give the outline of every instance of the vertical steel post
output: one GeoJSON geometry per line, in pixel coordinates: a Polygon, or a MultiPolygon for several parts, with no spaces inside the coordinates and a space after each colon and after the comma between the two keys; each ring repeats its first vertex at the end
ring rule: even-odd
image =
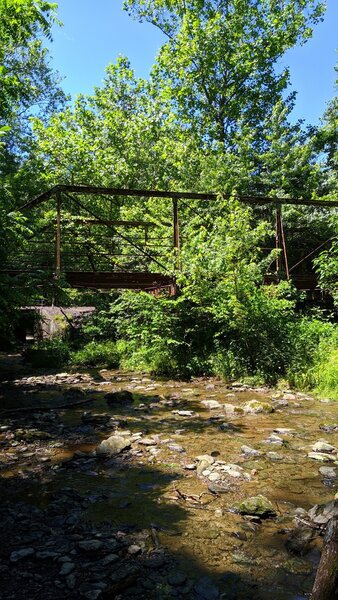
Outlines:
{"type": "Polygon", "coordinates": [[[281,267],[281,254],[280,250],[282,250],[281,237],[281,205],[277,203],[276,210],[276,222],[275,226],[276,244],[277,255],[276,258],[276,271],[277,277],[280,273],[281,267]]]}
{"type": "Polygon", "coordinates": [[[288,260],[286,245],[285,235],[283,221],[282,216],[282,212],[280,216],[280,220],[281,234],[283,247],[284,259],[286,274],[287,280],[291,279],[290,278],[288,260]]]}
{"type": "Polygon", "coordinates": [[[173,198],[173,219],[174,241],[174,247],[176,252],[177,260],[177,267],[180,271],[180,246],[179,231],[178,210],[178,203],[177,198],[173,198]]]}
{"type": "Polygon", "coordinates": [[[56,195],[56,209],[57,213],[56,218],[56,268],[55,272],[58,279],[61,271],[61,192],[57,190],[56,195]]]}

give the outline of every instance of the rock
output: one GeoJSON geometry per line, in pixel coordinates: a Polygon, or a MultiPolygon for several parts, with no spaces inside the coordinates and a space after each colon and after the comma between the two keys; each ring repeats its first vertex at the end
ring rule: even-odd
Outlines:
{"type": "Polygon", "coordinates": [[[201,404],[210,410],[214,410],[221,409],[222,407],[222,406],[218,401],[214,400],[205,400],[201,401],[201,404]]]}
{"type": "Polygon", "coordinates": [[[108,405],[111,406],[121,405],[121,406],[134,404],[133,403],[133,396],[131,392],[126,390],[121,390],[123,391],[111,392],[108,393],[104,396],[106,400],[108,405]]]}
{"type": "Polygon", "coordinates": [[[209,577],[206,576],[202,578],[195,584],[193,589],[195,593],[196,600],[217,600],[219,597],[219,590],[209,577]]]}
{"type": "Polygon", "coordinates": [[[87,424],[100,425],[105,424],[109,422],[111,418],[111,415],[104,413],[100,413],[96,414],[89,411],[87,411],[82,414],[81,419],[83,423],[87,424]]]}
{"type": "Polygon", "coordinates": [[[58,553],[53,551],[42,551],[36,553],[36,558],[39,559],[44,560],[53,559],[57,557],[58,555],[58,553]]]}
{"type": "Polygon", "coordinates": [[[106,566],[110,564],[113,564],[119,560],[119,556],[116,554],[111,553],[104,557],[100,562],[101,565],[106,566]]]}
{"type": "Polygon", "coordinates": [[[213,472],[208,475],[208,477],[209,481],[213,482],[218,481],[221,477],[219,473],[213,472]]]}
{"type": "Polygon", "coordinates": [[[223,466],[222,465],[222,470],[232,477],[237,478],[243,477],[242,476],[243,468],[235,464],[228,464],[223,466]]]}
{"type": "Polygon", "coordinates": [[[286,547],[289,552],[302,555],[307,553],[310,549],[311,543],[315,536],[315,530],[309,527],[299,527],[292,531],[290,535],[285,544],[286,547]]]}
{"type": "Polygon", "coordinates": [[[307,516],[307,512],[304,508],[300,507],[297,507],[294,512],[295,516],[301,517],[305,517],[307,516]]]}
{"type": "Polygon", "coordinates": [[[186,451],[181,445],[177,444],[168,444],[167,448],[174,452],[181,453],[185,453],[186,451]]]}
{"type": "Polygon", "coordinates": [[[277,400],[273,400],[273,405],[275,409],[280,409],[288,407],[289,405],[288,401],[284,399],[275,399],[277,400]]]}
{"type": "Polygon", "coordinates": [[[311,573],[312,573],[313,568],[311,564],[299,558],[293,558],[288,560],[282,565],[285,570],[293,574],[298,575],[307,575],[311,573]]]}
{"type": "Polygon", "coordinates": [[[257,560],[254,557],[247,554],[244,552],[240,551],[232,554],[232,561],[236,564],[251,566],[257,564],[257,560]]]}
{"type": "Polygon", "coordinates": [[[30,556],[34,555],[35,552],[33,548],[29,547],[27,548],[23,548],[19,550],[12,552],[10,556],[10,561],[13,562],[17,562],[30,556]]]}
{"type": "Polygon", "coordinates": [[[66,582],[68,589],[73,590],[75,587],[76,583],[76,579],[74,575],[75,574],[71,574],[66,577],[66,582]]]}
{"type": "Polygon", "coordinates": [[[333,454],[329,454],[322,452],[309,452],[307,456],[312,459],[323,462],[326,462],[335,461],[335,457],[333,454]]]}
{"type": "Polygon", "coordinates": [[[326,467],[324,466],[319,468],[319,473],[328,479],[333,479],[337,478],[337,469],[336,469],[332,467],[326,467]]]}
{"type": "Polygon", "coordinates": [[[286,428],[276,428],[272,431],[275,433],[281,435],[288,435],[294,433],[294,429],[286,428]]]}
{"type": "Polygon", "coordinates": [[[135,565],[124,565],[114,571],[110,578],[115,585],[114,590],[116,592],[126,588],[130,585],[136,580],[139,573],[139,568],[135,565]]]}
{"type": "Polygon", "coordinates": [[[191,410],[176,410],[171,412],[174,412],[172,413],[183,417],[187,417],[198,416],[196,412],[191,410]]]}
{"type": "Polygon", "coordinates": [[[297,400],[297,395],[293,393],[285,393],[282,399],[288,401],[292,401],[297,400]]]}
{"type": "Polygon", "coordinates": [[[277,434],[272,433],[265,441],[264,439],[264,443],[272,444],[274,445],[281,446],[284,444],[283,439],[276,435],[277,434]]]}
{"type": "Polygon", "coordinates": [[[331,444],[330,444],[324,440],[320,440],[312,446],[312,450],[315,452],[328,453],[335,452],[337,451],[336,447],[331,444]]]}
{"type": "Polygon", "coordinates": [[[168,581],[169,585],[176,586],[180,586],[184,584],[186,582],[187,578],[185,574],[181,572],[177,571],[177,572],[170,573],[168,577],[168,581]]]}
{"type": "Polygon", "coordinates": [[[85,396],[85,391],[80,388],[74,388],[76,387],[68,389],[63,393],[63,399],[70,402],[79,401],[83,400],[85,396]]]}
{"type": "Polygon", "coordinates": [[[274,410],[273,406],[270,403],[257,401],[258,400],[250,400],[244,404],[242,408],[243,408],[245,414],[272,413],[274,410]]]}
{"type": "Polygon", "coordinates": [[[59,575],[66,576],[70,574],[74,569],[75,568],[75,564],[71,562],[64,562],[60,570],[59,575]]]}
{"type": "Polygon", "coordinates": [[[200,455],[196,456],[196,460],[200,462],[203,461],[207,462],[210,466],[211,465],[215,462],[215,458],[214,460],[213,456],[206,454],[202,455],[200,455]]]}
{"type": "Polygon", "coordinates": [[[231,536],[236,538],[242,541],[247,541],[248,539],[247,534],[246,536],[245,532],[239,530],[234,532],[233,533],[232,531],[231,536]]]}
{"type": "Polygon", "coordinates": [[[261,452],[250,447],[245,445],[241,446],[241,452],[247,456],[261,456],[261,452]]]}
{"type": "Polygon", "coordinates": [[[48,440],[52,439],[52,435],[47,432],[34,429],[28,430],[19,429],[15,431],[15,438],[18,439],[22,440],[26,442],[32,442],[42,440],[48,440]]]}
{"type": "Polygon", "coordinates": [[[231,423],[225,422],[219,426],[219,427],[221,431],[232,432],[238,431],[238,427],[237,427],[231,423]]]}
{"type": "Polygon", "coordinates": [[[265,497],[261,495],[257,495],[259,496],[251,497],[241,502],[238,502],[233,505],[233,511],[239,513],[243,515],[249,515],[256,516],[261,518],[265,518],[272,517],[276,516],[276,512],[271,502],[265,497]]]}
{"type": "Polygon", "coordinates": [[[129,555],[135,556],[141,553],[142,552],[142,548],[139,546],[135,544],[133,544],[129,546],[127,551],[129,555]]]}
{"type": "Polygon", "coordinates": [[[83,596],[88,600],[97,600],[101,594],[101,591],[103,590],[97,589],[93,589],[95,590],[90,590],[84,593],[83,596]]]}
{"type": "Polygon", "coordinates": [[[333,517],[338,517],[338,501],[334,500],[324,505],[316,505],[308,511],[308,517],[315,523],[319,525],[324,525],[333,517]]]}
{"type": "Polygon", "coordinates": [[[334,433],[338,432],[338,425],[329,425],[323,424],[322,426],[321,424],[319,428],[327,433],[334,433]]]}
{"type": "Polygon", "coordinates": [[[214,459],[212,456],[208,455],[201,455],[195,458],[199,461],[197,467],[197,476],[201,476],[203,472],[204,471],[214,463],[214,459]]]}
{"type": "Polygon", "coordinates": [[[130,447],[131,443],[131,439],[117,435],[113,435],[108,438],[100,443],[95,452],[99,455],[113,456],[120,453],[124,450],[130,447]]]}
{"type": "Polygon", "coordinates": [[[196,470],[196,464],[192,463],[184,465],[184,469],[187,470],[196,470]]]}
{"type": "Polygon", "coordinates": [[[227,403],[226,403],[222,405],[222,407],[224,411],[227,416],[237,416],[245,414],[243,408],[238,406],[227,403]]]}
{"type": "Polygon", "coordinates": [[[223,494],[231,492],[232,490],[229,484],[226,482],[219,483],[211,482],[212,483],[208,484],[208,489],[211,493],[216,494],[223,494]]]}
{"type": "Polygon", "coordinates": [[[140,438],[142,439],[137,440],[139,445],[152,446],[157,445],[158,442],[151,438],[140,438]]]}
{"type": "Polygon", "coordinates": [[[86,552],[95,552],[102,549],[103,547],[103,542],[100,540],[95,539],[91,539],[89,540],[85,540],[78,542],[78,545],[80,549],[86,552]]]}

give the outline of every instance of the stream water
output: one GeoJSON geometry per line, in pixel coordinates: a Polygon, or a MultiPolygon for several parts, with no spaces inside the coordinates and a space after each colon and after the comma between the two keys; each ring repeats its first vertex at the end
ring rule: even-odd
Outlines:
{"type": "MultiPolygon", "coordinates": [[[[325,462],[308,457],[314,444],[321,439],[337,447],[338,404],[330,400],[322,401],[300,393],[227,385],[219,380],[199,379],[188,382],[156,380],[146,376],[104,370],[87,375],[47,374],[13,374],[2,385],[2,407],[6,408],[1,417],[0,487],[4,503],[11,506],[23,502],[42,511],[47,510],[57,494],[66,490],[78,494],[81,500],[80,520],[96,528],[96,534],[108,523],[117,531],[134,532],[143,556],[163,548],[175,561],[175,572],[182,574],[174,584],[165,568],[156,570],[157,580],[145,573],[143,582],[109,596],[103,586],[98,595],[89,591],[75,593],[61,576],[53,594],[45,598],[77,597],[164,598],[209,598],[277,600],[301,600],[309,597],[320,555],[321,537],[316,536],[306,551],[295,554],[287,551],[286,542],[291,531],[296,527],[295,514],[301,515],[315,504],[325,504],[334,498],[337,479],[325,477],[319,470],[323,465],[337,469],[337,455],[325,462]],[[264,519],[232,512],[235,503],[261,494],[272,503],[276,516],[264,519]],[[94,451],[102,440],[116,433],[130,441],[129,447],[112,457],[98,457],[94,451]],[[122,390],[128,391],[134,396],[127,403],[107,401],[106,394],[122,390]],[[263,404],[263,408],[272,412],[247,413],[242,411],[252,399],[263,404]],[[201,456],[212,457],[213,465],[200,472],[201,456]],[[29,439],[29,431],[44,431],[48,439],[29,439]],[[216,486],[224,484],[226,493],[219,493],[216,486]],[[65,397],[70,406],[61,406],[65,397]]],[[[78,563],[73,572],[82,581],[78,563]]],[[[21,597],[14,591],[5,598],[21,597]]],[[[31,569],[37,569],[36,562],[29,563],[31,569]]],[[[67,510],[72,510],[71,494],[67,510]]]]}

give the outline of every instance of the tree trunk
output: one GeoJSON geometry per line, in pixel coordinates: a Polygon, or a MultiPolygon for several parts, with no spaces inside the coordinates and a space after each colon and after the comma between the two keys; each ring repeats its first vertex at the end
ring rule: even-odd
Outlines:
{"type": "Polygon", "coordinates": [[[311,600],[338,600],[338,517],[332,517],[328,523],[324,540],[324,544],[321,558],[317,572],[315,581],[311,596],[311,600]]]}

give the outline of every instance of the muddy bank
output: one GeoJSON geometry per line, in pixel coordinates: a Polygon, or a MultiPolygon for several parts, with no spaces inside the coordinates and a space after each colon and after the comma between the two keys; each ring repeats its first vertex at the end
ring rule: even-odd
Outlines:
{"type": "Polygon", "coordinates": [[[290,392],[227,385],[217,380],[195,380],[191,382],[160,381],[138,375],[104,370],[96,373],[26,373],[18,362],[13,371],[9,363],[1,385],[0,489],[3,500],[0,573],[2,580],[1,594],[7,598],[193,598],[301,600],[309,596],[320,554],[322,528],[336,507],[332,504],[337,488],[337,404],[290,392]]]}

